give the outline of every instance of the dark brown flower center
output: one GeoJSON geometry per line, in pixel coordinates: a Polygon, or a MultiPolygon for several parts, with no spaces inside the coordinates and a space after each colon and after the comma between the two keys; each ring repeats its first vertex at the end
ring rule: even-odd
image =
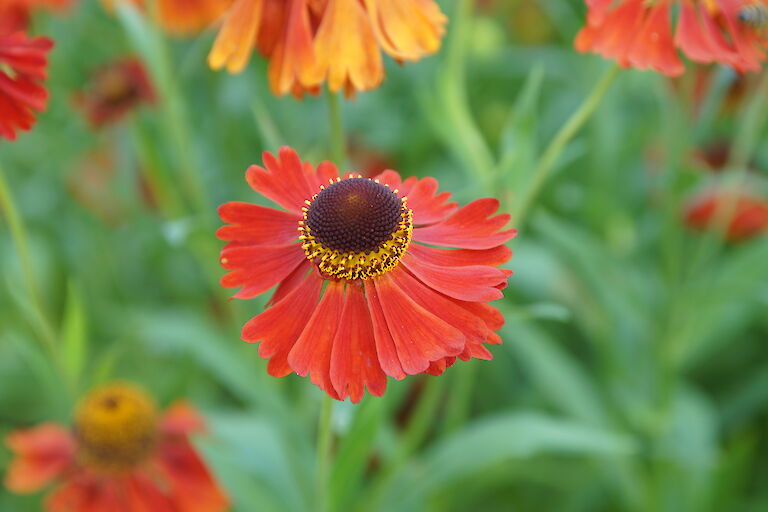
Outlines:
{"type": "Polygon", "coordinates": [[[318,193],[308,210],[306,224],[317,241],[327,248],[341,252],[352,252],[359,253],[375,251],[384,243],[391,240],[401,220],[403,203],[391,189],[377,182],[364,178],[350,178],[332,184],[318,193]]]}
{"type": "Polygon", "coordinates": [[[412,234],[412,213],[406,204],[406,198],[399,198],[396,191],[374,180],[359,177],[342,180],[338,179],[315,195],[304,210],[304,219],[299,223],[300,237],[307,258],[315,264],[323,276],[351,280],[366,279],[377,276],[395,268],[410,243],[412,234]]]}

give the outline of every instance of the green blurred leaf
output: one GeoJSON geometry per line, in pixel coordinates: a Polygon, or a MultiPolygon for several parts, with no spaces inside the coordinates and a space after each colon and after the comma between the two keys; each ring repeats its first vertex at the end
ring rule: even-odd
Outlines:
{"type": "Polygon", "coordinates": [[[61,330],[61,356],[63,369],[76,389],[81,377],[86,358],[87,344],[87,315],[83,304],[82,295],[78,284],[74,281],[70,281],[67,290],[67,298],[61,330]]]}

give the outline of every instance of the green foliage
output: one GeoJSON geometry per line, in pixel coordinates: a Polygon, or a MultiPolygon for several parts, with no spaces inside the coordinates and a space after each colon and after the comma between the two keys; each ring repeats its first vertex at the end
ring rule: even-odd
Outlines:
{"type": "MultiPolygon", "coordinates": [[[[734,244],[688,229],[681,214],[692,194],[721,179],[703,168],[692,154],[755,123],[747,109],[731,111],[726,94],[737,78],[730,70],[718,69],[696,116],[691,114],[691,75],[676,90],[663,76],[622,70],[588,122],[554,154],[550,177],[522,217],[511,221],[521,232],[510,244],[515,254],[509,265],[515,272],[498,306],[507,319],[492,361],[459,362],[442,377],[415,377],[389,382],[384,398],[366,397],[361,404],[334,404],[332,464],[328,489],[329,511],[747,511],[768,509],[768,264],[768,241],[765,237],[734,244]]],[[[122,6],[113,18],[95,2],[80,2],[67,17],[39,16],[32,31],[56,38],[50,72],[51,105],[34,129],[12,144],[0,141],[0,162],[25,228],[33,283],[28,283],[5,215],[0,228],[0,433],[48,420],[67,422],[75,397],[92,386],[118,377],[142,383],[164,405],[185,396],[205,413],[210,431],[196,441],[239,512],[313,510],[316,426],[322,396],[306,378],[270,378],[256,348],[240,341],[240,326],[264,308],[266,298],[231,302],[219,285],[215,206],[230,200],[260,201],[243,180],[246,166],[261,162],[261,152],[288,143],[314,163],[330,155],[325,97],[275,98],[269,93],[264,63],[257,58],[241,76],[211,72],[204,62],[213,31],[189,40],[169,40],[132,7],[122,6]],[[70,98],[100,65],[127,54],[142,56],[163,100],[102,131],[91,131],[70,98]],[[106,151],[112,159],[98,197],[113,212],[108,216],[78,195],[94,151],[106,151]],[[141,191],[148,178],[157,180],[159,204],[141,191]]],[[[492,14],[472,13],[470,2],[441,2],[452,19],[443,53],[422,62],[388,66],[384,85],[344,104],[347,137],[358,147],[382,153],[402,175],[433,176],[462,203],[485,194],[499,197],[507,211],[535,189],[532,175],[552,141],[610,66],[599,58],[575,53],[571,42],[584,17],[581,0],[537,1],[547,37],[526,44],[515,11],[531,1],[498,3],[492,14]]],[[[41,496],[20,497],[1,491],[0,511],[38,510],[41,496]]],[[[765,186],[768,149],[758,143],[749,180],[756,190],[765,186]]],[[[0,448],[0,470],[8,466],[9,453],[0,448]]],[[[766,135],[764,125],[749,136],[766,135]]]]}

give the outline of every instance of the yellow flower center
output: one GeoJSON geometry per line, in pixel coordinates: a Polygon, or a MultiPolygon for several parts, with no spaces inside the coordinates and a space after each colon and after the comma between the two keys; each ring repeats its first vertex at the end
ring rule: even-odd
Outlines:
{"type": "Polygon", "coordinates": [[[154,447],[157,431],[157,413],[152,399],[141,390],[131,385],[119,383],[96,389],[83,398],[76,409],[74,419],[74,429],[78,444],[79,457],[84,464],[98,469],[110,471],[119,471],[135,466],[147,457],[154,447]]]}
{"type": "Polygon", "coordinates": [[[396,192],[378,181],[359,177],[340,179],[321,189],[304,208],[304,219],[299,222],[300,239],[307,258],[314,263],[322,274],[328,277],[352,280],[370,278],[384,273],[395,267],[406,250],[411,240],[413,227],[411,210],[407,208],[406,198],[398,198],[396,192]]]}

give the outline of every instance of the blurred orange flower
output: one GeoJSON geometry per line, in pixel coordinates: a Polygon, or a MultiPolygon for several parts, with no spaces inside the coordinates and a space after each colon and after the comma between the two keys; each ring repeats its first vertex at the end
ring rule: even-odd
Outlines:
{"type": "MultiPolygon", "coordinates": [[[[191,36],[199,33],[207,28],[221,16],[231,4],[233,0],[157,0],[157,13],[159,25],[166,33],[177,36],[191,36]]],[[[115,0],[101,0],[109,12],[114,9],[115,0]]],[[[145,0],[131,0],[138,8],[145,8],[145,0]]]]}
{"type": "Polygon", "coordinates": [[[617,61],[621,66],[653,70],[673,77],[684,73],[684,65],[678,54],[677,49],[694,62],[717,63],[733,66],[738,71],[759,71],[765,57],[766,37],[765,27],[768,23],[768,7],[760,0],[585,0],[588,7],[587,25],[578,33],[575,44],[577,51],[592,52],[617,61]]]}
{"type": "Polygon", "coordinates": [[[496,213],[500,202],[491,198],[478,199],[460,209],[447,192],[438,192],[438,181],[432,177],[402,179],[398,173],[388,169],[372,179],[340,173],[334,164],[325,161],[316,167],[300,160],[293,148],[281,147],[278,157],[264,152],[264,167],[252,165],[245,176],[253,190],[281,206],[282,210],[241,202],[225,203],[218,211],[225,224],[216,235],[227,242],[221,253],[221,265],[230,272],[221,279],[224,287],[240,289],[234,297],[248,300],[276,287],[268,309],[244,325],[241,337],[248,342],[260,342],[259,354],[269,360],[268,372],[277,378],[293,373],[307,377],[336,400],[361,401],[365,389],[377,396],[384,394],[387,375],[397,379],[421,373],[440,375],[458,359],[493,359],[485,344],[500,344],[501,338],[494,332],[502,327],[505,318],[487,302],[502,298],[511,270],[496,268],[510,259],[512,253],[504,244],[516,234],[515,229],[505,229],[510,215],[496,213]]]}
{"type": "Polygon", "coordinates": [[[74,101],[83,111],[90,124],[95,128],[117,122],[134,109],[144,103],[151,104],[156,102],[157,96],[142,62],[138,58],[128,57],[117,61],[111,62],[96,71],[86,89],[74,95],[74,101]]]}
{"type": "Polygon", "coordinates": [[[349,97],[356,92],[376,88],[383,80],[384,72],[381,49],[398,61],[416,61],[439,50],[447,19],[433,0],[235,0],[207,60],[212,69],[226,68],[231,73],[241,72],[245,67],[255,46],[270,61],[269,78],[273,93],[280,95],[290,93],[299,96],[305,92],[316,92],[321,84],[327,81],[329,89],[334,92],[344,90],[349,97]]]}
{"type": "Polygon", "coordinates": [[[73,429],[68,429],[55,423],[45,423],[33,428],[12,432],[5,441],[15,455],[5,476],[5,485],[9,490],[19,493],[34,493],[54,482],[57,486],[47,497],[44,507],[46,512],[143,512],[147,511],[206,512],[222,512],[228,508],[228,501],[188,439],[189,435],[204,430],[203,420],[190,405],[182,402],[173,405],[163,415],[158,415],[150,396],[130,384],[116,383],[95,390],[85,396],[75,411],[73,429]]]}
{"type": "Polygon", "coordinates": [[[47,54],[53,46],[53,41],[44,37],[30,38],[21,32],[4,36],[0,33],[0,136],[10,140],[15,140],[18,130],[30,130],[35,121],[34,111],[42,112],[46,108],[48,93],[42,83],[47,74],[47,54]]]}
{"type": "Polygon", "coordinates": [[[725,223],[725,236],[728,241],[733,242],[743,241],[768,232],[768,200],[743,192],[739,193],[735,196],[727,191],[712,190],[697,196],[685,209],[684,216],[686,223],[694,229],[705,230],[717,229],[719,221],[725,223]]]}

